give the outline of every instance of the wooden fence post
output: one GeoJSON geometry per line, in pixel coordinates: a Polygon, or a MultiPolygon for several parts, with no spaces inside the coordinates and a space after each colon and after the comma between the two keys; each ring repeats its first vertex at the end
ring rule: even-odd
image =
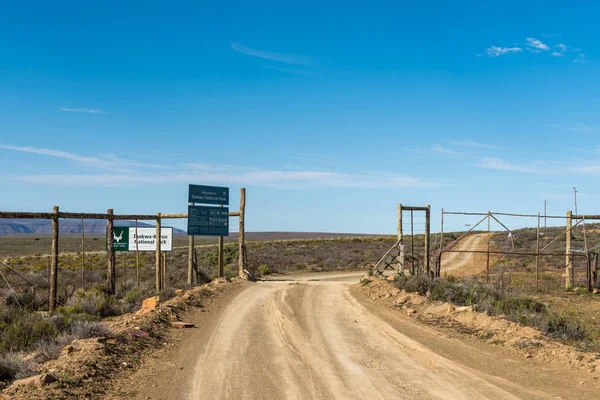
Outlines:
{"type": "Polygon", "coordinates": [[[155,275],[155,279],[156,293],[159,294],[162,289],[162,284],[161,286],[162,281],[161,260],[161,239],[160,241],[161,233],[161,213],[157,213],[156,226],[156,236],[155,240],[156,246],[156,256],[155,275]]]}
{"type": "Polygon", "coordinates": [[[539,264],[540,242],[540,225],[541,217],[539,212],[538,211],[537,222],[537,226],[536,247],[536,292],[539,291],[539,264]]]}
{"type": "Polygon", "coordinates": [[[238,236],[239,244],[238,277],[245,277],[246,275],[244,271],[247,268],[246,263],[246,257],[245,234],[245,215],[246,193],[245,188],[240,188],[240,204],[239,227],[239,231],[238,236]]]}
{"type": "Polygon", "coordinates": [[[193,255],[194,249],[194,237],[193,235],[189,235],[188,261],[187,278],[187,284],[188,288],[191,288],[193,284],[193,263],[194,253],[193,255]]]}
{"type": "Polygon", "coordinates": [[[404,272],[405,262],[405,248],[403,234],[403,209],[402,204],[398,204],[397,207],[398,226],[398,230],[397,234],[399,242],[400,250],[399,260],[400,264],[400,272],[404,272]]]}
{"type": "Polygon", "coordinates": [[[108,209],[107,212],[108,216],[107,221],[107,258],[108,262],[107,267],[107,286],[109,294],[115,294],[116,290],[116,260],[114,248],[114,226],[113,209],[108,209]]]}
{"type": "Polygon", "coordinates": [[[59,248],[58,249],[59,239],[59,206],[53,206],[52,231],[52,250],[50,274],[49,303],[49,312],[52,313],[56,310],[57,292],[57,283],[59,248]]]}
{"type": "Polygon", "coordinates": [[[490,250],[491,230],[491,211],[488,211],[488,218],[487,216],[488,222],[488,229],[487,248],[486,269],[486,279],[487,283],[489,283],[490,277],[490,250]]]}
{"type": "Polygon", "coordinates": [[[574,281],[573,260],[571,252],[572,232],[572,210],[567,211],[566,226],[566,252],[565,250],[566,257],[566,261],[565,288],[570,289],[574,285],[574,281]]]}
{"type": "Polygon", "coordinates": [[[168,253],[164,252],[162,254],[162,284],[162,288],[166,288],[168,286],[167,283],[167,254],[168,253]]]}
{"type": "Polygon", "coordinates": [[[138,227],[138,221],[136,218],[135,225],[135,232],[136,252],[136,286],[140,287],[139,286],[140,279],[139,272],[140,263],[139,252],[139,248],[138,227]]]}
{"type": "Polygon", "coordinates": [[[81,247],[81,286],[84,291],[86,286],[85,283],[85,235],[84,224],[84,220],[82,217],[81,222],[81,232],[82,236],[81,247]]]}
{"type": "Polygon", "coordinates": [[[431,278],[430,257],[430,205],[427,204],[425,214],[425,264],[427,276],[431,278]]]}
{"type": "Polygon", "coordinates": [[[218,239],[218,276],[223,278],[224,274],[224,270],[223,266],[224,262],[223,257],[224,259],[224,241],[223,236],[219,236],[218,239]]]}
{"type": "Polygon", "coordinates": [[[436,277],[440,277],[441,275],[441,271],[442,253],[443,249],[444,231],[444,210],[442,207],[441,214],[441,221],[440,242],[440,247],[439,260],[438,264],[436,268],[436,277]]]}

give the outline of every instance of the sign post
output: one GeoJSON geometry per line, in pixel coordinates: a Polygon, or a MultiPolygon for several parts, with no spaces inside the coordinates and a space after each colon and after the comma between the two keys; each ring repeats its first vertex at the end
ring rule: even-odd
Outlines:
{"type": "MultiPolygon", "coordinates": [[[[189,184],[188,207],[188,226],[187,233],[191,236],[197,235],[204,236],[219,236],[218,257],[218,277],[224,276],[223,265],[223,237],[229,235],[229,188],[189,184]]],[[[188,270],[192,264],[189,262],[188,270]]],[[[188,277],[192,272],[188,271],[188,277]]]]}

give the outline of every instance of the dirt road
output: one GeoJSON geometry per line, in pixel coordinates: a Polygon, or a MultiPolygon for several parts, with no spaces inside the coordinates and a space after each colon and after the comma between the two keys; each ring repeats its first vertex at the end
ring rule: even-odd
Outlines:
{"type": "MultiPolygon", "coordinates": [[[[441,273],[451,273],[456,276],[474,275],[480,272],[485,271],[486,267],[487,255],[482,253],[447,252],[442,254],[442,262],[441,273]]],[[[471,251],[487,251],[488,242],[493,236],[493,234],[483,233],[478,233],[467,236],[454,245],[450,250],[471,251]]]]}
{"type": "MultiPolygon", "coordinates": [[[[275,281],[252,284],[232,299],[228,305],[212,315],[214,322],[191,331],[179,350],[155,364],[151,378],[139,376],[131,381],[147,383],[134,397],[146,399],[522,399],[557,398],[566,379],[575,374],[523,359],[506,358],[494,349],[468,345],[413,320],[398,310],[381,310],[367,298],[361,298],[346,281],[356,283],[362,273],[331,275],[332,281],[323,281],[324,275],[305,276],[296,281],[275,281]]],[[[579,386],[573,389],[585,397],[589,393],[585,387],[579,386]]]]}

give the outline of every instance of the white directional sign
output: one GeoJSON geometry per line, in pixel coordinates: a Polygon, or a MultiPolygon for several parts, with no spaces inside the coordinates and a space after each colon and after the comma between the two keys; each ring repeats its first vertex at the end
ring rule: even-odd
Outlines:
{"type": "MultiPolygon", "coordinates": [[[[139,251],[156,251],[156,227],[138,227],[136,236],[136,227],[115,227],[113,235],[113,245],[115,251],[136,251],[136,238],[139,251]]],[[[173,228],[167,227],[161,227],[161,251],[172,251],[173,237],[173,228]]]]}
{"type": "MultiPolygon", "coordinates": [[[[139,251],[156,251],[156,228],[142,228],[138,227],[137,232],[137,244],[139,251]]],[[[173,237],[173,228],[161,227],[161,251],[172,251],[173,237]]],[[[129,227],[129,251],[136,251],[136,227],[129,227]]]]}

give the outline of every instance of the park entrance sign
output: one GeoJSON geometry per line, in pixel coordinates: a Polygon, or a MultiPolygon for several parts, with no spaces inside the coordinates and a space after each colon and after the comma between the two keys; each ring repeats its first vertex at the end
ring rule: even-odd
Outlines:
{"type": "Polygon", "coordinates": [[[193,236],[228,236],[229,232],[229,188],[198,185],[189,184],[188,209],[188,223],[187,234],[193,236]]]}
{"type": "MultiPolygon", "coordinates": [[[[149,227],[137,228],[137,236],[135,227],[114,227],[113,236],[113,245],[115,251],[156,251],[156,227],[149,227]]],[[[172,252],[173,244],[173,228],[165,227],[161,227],[161,251],[172,252]]]]}

